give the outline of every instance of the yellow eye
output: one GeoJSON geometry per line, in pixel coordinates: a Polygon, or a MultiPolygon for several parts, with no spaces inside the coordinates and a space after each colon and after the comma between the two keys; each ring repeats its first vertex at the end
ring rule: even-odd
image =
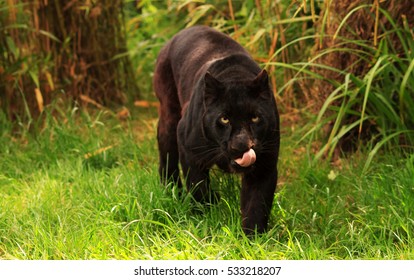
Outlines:
{"type": "Polygon", "coordinates": [[[220,117],[220,119],[219,119],[221,123],[225,125],[229,124],[229,122],[230,122],[228,118],[223,116],[224,117],[220,117]]]}
{"type": "Polygon", "coordinates": [[[258,123],[260,119],[259,118],[258,116],[253,116],[255,117],[252,117],[251,121],[254,123],[258,123]]]}

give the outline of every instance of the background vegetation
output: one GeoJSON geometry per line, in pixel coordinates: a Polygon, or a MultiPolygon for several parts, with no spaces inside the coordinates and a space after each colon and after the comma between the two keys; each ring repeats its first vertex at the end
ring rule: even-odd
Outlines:
{"type": "Polygon", "coordinates": [[[59,99],[69,102],[73,99],[84,102],[104,105],[122,103],[126,98],[127,93],[137,95],[138,91],[132,66],[129,58],[125,55],[127,51],[122,1],[66,1],[30,0],[16,1],[0,1],[0,18],[1,28],[0,51],[1,55],[0,82],[1,95],[0,100],[2,109],[7,112],[11,119],[20,118],[30,119],[39,115],[47,105],[55,102],[59,99]]]}
{"type": "Polygon", "coordinates": [[[358,258],[413,259],[414,147],[414,53],[413,27],[414,7],[410,0],[364,1],[305,0],[301,1],[149,1],[94,1],[0,0],[0,225],[0,258],[37,259],[131,259],[349,259],[358,258]],[[157,161],[155,145],[156,107],[151,81],[155,60],[160,48],[179,30],[195,24],[209,25],[228,34],[245,46],[255,59],[271,72],[271,81],[282,117],[282,149],[279,167],[281,175],[269,233],[249,241],[239,230],[238,178],[225,176],[214,170],[214,184],[224,195],[218,206],[206,210],[193,204],[190,197],[178,198],[175,190],[160,188],[156,173],[157,161]]]}

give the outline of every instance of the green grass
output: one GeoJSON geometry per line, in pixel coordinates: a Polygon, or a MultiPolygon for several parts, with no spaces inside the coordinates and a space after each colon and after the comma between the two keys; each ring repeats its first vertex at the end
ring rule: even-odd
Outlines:
{"type": "Polygon", "coordinates": [[[88,113],[75,109],[44,114],[42,120],[33,124],[37,129],[14,128],[5,118],[0,117],[0,259],[414,259],[413,221],[414,197],[414,156],[402,156],[398,154],[376,154],[367,170],[362,172],[368,153],[357,154],[335,165],[320,160],[315,167],[306,155],[307,149],[295,144],[301,136],[302,131],[284,128],[280,161],[280,182],[273,209],[269,233],[249,239],[245,237],[240,228],[238,178],[213,171],[213,185],[222,192],[222,199],[218,205],[207,208],[195,205],[189,197],[179,198],[175,188],[169,189],[160,186],[157,174],[157,154],[155,137],[156,113],[150,109],[141,109],[133,113],[133,119],[120,122],[111,114],[103,112],[88,113]]]}
{"type": "MultiPolygon", "coordinates": [[[[141,1],[142,10],[137,13],[130,0],[127,16],[128,52],[113,57],[118,60],[128,54],[135,64],[142,97],[152,101],[151,77],[159,50],[171,36],[184,27],[196,24],[206,24],[230,34],[249,50],[257,61],[269,68],[281,112],[308,111],[302,90],[305,81],[323,79],[335,87],[325,99],[317,117],[304,116],[298,123],[289,123],[283,118],[282,145],[279,168],[280,178],[268,234],[247,239],[240,229],[238,178],[225,176],[215,169],[212,173],[214,187],[220,190],[222,199],[218,205],[206,208],[195,205],[189,197],[179,198],[176,189],[160,187],[157,171],[157,152],[155,139],[156,113],[153,109],[135,109],[129,121],[120,121],[110,112],[87,112],[78,108],[61,109],[56,105],[49,105],[39,120],[32,119],[26,102],[26,115],[12,124],[0,110],[0,259],[414,259],[413,241],[414,177],[413,133],[414,67],[412,32],[406,19],[393,19],[388,11],[380,8],[378,13],[387,19],[388,24],[379,23],[378,44],[367,41],[340,37],[340,30],[347,28],[352,11],[363,9],[373,12],[376,4],[356,6],[341,22],[334,36],[339,40],[337,45],[313,55],[311,51],[314,43],[332,35],[324,34],[329,13],[325,13],[319,33],[312,22],[318,19],[318,9],[324,8],[321,1],[272,1],[243,1],[217,1],[187,5],[198,1],[168,2],[141,1]],[[319,64],[317,59],[335,52],[352,54],[369,66],[368,71],[358,76],[349,69],[336,69],[331,66],[319,64]],[[337,148],[349,139],[356,151],[337,162],[337,148]],[[317,73],[314,69],[328,69],[343,76],[343,81],[336,81],[317,73]],[[230,2],[235,15],[224,13],[230,2]]],[[[35,72],[25,72],[29,80],[37,84],[40,80],[35,72]]],[[[27,91],[17,89],[24,97],[27,91]]],[[[47,66],[49,61],[38,62],[47,66]]]]}

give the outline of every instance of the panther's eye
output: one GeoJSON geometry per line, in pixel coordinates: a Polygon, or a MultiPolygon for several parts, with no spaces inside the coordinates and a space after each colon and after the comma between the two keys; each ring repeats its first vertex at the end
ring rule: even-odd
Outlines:
{"type": "Polygon", "coordinates": [[[251,120],[253,123],[258,123],[260,119],[259,117],[255,115],[255,116],[252,117],[251,120]]]}
{"type": "Polygon", "coordinates": [[[230,121],[227,117],[223,116],[222,115],[219,120],[221,124],[225,125],[229,124],[230,121]]]}

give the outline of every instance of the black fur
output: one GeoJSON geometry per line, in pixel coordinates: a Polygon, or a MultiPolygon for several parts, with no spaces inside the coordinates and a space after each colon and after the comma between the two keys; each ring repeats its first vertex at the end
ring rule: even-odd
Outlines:
{"type": "Polygon", "coordinates": [[[275,100],[269,85],[267,72],[257,65],[243,47],[229,37],[208,27],[196,26],[179,32],[162,50],[159,55],[154,76],[154,89],[160,101],[158,136],[160,159],[159,172],[163,182],[174,181],[181,187],[178,162],[180,162],[186,181],[187,188],[198,202],[214,202],[218,196],[212,193],[209,184],[209,170],[214,164],[227,172],[242,173],[241,201],[242,225],[245,233],[250,234],[256,231],[260,233],[266,230],[277,181],[277,166],[280,136],[279,131],[279,118],[275,100]],[[257,161],[249,167],[240,167],[234,160],[240,157],[251,148],[256,152],[257,161]]]}

